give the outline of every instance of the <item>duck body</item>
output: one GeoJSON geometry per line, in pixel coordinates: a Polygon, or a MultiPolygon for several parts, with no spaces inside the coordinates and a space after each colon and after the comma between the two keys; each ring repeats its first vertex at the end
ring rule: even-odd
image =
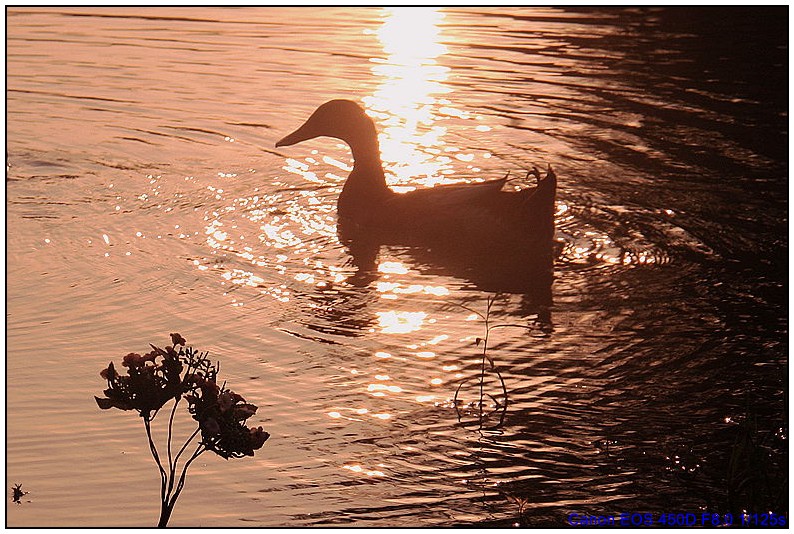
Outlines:
{"type": "Polygon", "coordinates": [[[551,251],[554,233],[554,204],[556,192],[556,177],[550,167],[544,179],[536,169],[537,187],[505,192],[506,178],[476,183],[444,185],[397,194],[387,186],[381,160],[375,124],[358,104],[349,100],[332,100],[320,106],[302,126],[276,143],[277,148],[321,136],[337,138],[347,143],[353,152],[354,167],[346,181],[337,203],[339,234],[344,243],[360,242],[424,247],[450,261],[478,269],[485,265],[498,272],[498,277],[526,279],[530,265],[543,265],[540,270],[533,268],[530,276],[537,277],[537,272],[550,271],[551,251]]]}
{"type": "Polygon", "coordinates": [[[354,194],[347,198],[343,192],[338,203],[338,213],[343,225],[358,227],[354,232],[376,234],[384,244],[447,244],[457,246],[461,244],[487,248],[498,243],[510,244],[519,248],[530,248],[553,238],[553,213],[543,213],[542,198],[550,193],[551,180],[545,181],[543,189],[509,192],[503,191],[506,178],[473,184],[452,184],[417,190],[402,194],[393,193],[368,206],[361,205],[354,194]]]}

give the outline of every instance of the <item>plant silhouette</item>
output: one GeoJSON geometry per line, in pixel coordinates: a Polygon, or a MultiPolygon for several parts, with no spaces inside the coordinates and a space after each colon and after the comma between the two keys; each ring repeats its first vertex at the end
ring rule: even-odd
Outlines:
{"type": "Polygon", "coordinates": [[[22,490],[22,484],[16,484],[12,487],[13,497],[13,502],[17,504],[21,504],[21,499],[23,496],[28,494],[28,492],[22,490]]]}
{"type": "Polygon", "coordinates": [[[499,295],[495,295],[487,299],[485,315],[464,305],[459,306],[474,313],[484,321],[485,330],[484,337],[476,337],[475,344],[482,349],[481,354],[480,371],[477,376],[467,378],[460,382],[454,396],[453,401],[458,417],[458,421],[462,422],[465,414],[461,411],[459,398],[463,386],[473,380],[477,380],[478,399],[474,404],[476,408],[476,421],[479,431],[486,430],[495,430],[503,425],[509,401],[508,393],[504,379],[493,359],[488,353],[490,335],[493,330],[505,328],[519,328],[527,330],[533,329],[524,325],[501,323],[494,325],[491,316],[491,310],[499,295]],[[486,377],[491,372],[499,383],[499,392],[495,395],[486,391],[486,377]],[[494,408],[486,412],[486,396],[493,404],[494,408]],[[498,422],[490,424],[487,422],[495,416],[498,416],[498,422]]]}
{"type": "Polygon", "coordinates": [[[171,333],[172,345],[161,348],[151,345],[152,351],[144,355],[131,353],[123,358],[122,366],[128,368],[125,376],[119,373],[112,362],[100,374],[108,383],[104,398],[94,397],[100,409],[116,408],[127,411],[136,411],[143,420],[151,453],[160,473],[161,512],[158,527],[166,527],[177,500],[184,487],[188,468],[204,452],[211,451],[226,459],[250,456],[263,446],[269,435],[262,427],[250,428],[244,422],[257,412],[257,406],[246,402],[243,397],[217,383],[219,364],[212,364],[206,352],[200,352],[186,345],[185,339],[179,333],[171,333]],[[175,454],[172,445],[174,419],[178,406],[183,398],[187,401],[188,412],[197,423],[197,427],[175,454]],[[161,458],[152,436],[152,422],[163,407],[173,400],[167,427],[167,458],[161,458]],[[179,461],[199,436],[198,442],[179,470],[179,461]]]}

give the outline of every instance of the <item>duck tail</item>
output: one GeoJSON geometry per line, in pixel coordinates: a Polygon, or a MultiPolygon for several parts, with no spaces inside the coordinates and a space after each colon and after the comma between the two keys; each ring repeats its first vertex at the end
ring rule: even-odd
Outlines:
{"type": "Polygon", "coordinates": [[[534,176],[537,180],[537,187],[533,190],[528,190],[529,194],[523,201],[522,211],[525,217],[525,222],[528,228],[532,228],[544,241],[553,239],[554,233],[554,216],[556,209],[555,205],[557,184],[557,175],[549,164],[544,178],[539,170],[534,165],[527,176],[534,176]]]}

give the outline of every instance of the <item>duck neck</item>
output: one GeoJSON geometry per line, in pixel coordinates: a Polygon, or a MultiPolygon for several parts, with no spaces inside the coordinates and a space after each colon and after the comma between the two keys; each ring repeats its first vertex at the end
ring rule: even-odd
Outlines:
{"type": "Polygon", "coordinates": [[[372,139],[360,140],[351,144],[351,148],[354,160],[354,169],[358,169],[360,173],[381,178],[385,186],[385,176],[382,167],[379,145],[377,137],[373,137],[372,139]]]}
{"type": "Polygon", "coordinates": [[[348,141],[352,151],[354,160],[354,167],[343,189],[345,196],[354,197],[358,200],[366,202],[378,201],[388,196],[391,192],[386,184],[384,171],[382,165],[378,140],[374,125],[363,135],[348,141]]]}

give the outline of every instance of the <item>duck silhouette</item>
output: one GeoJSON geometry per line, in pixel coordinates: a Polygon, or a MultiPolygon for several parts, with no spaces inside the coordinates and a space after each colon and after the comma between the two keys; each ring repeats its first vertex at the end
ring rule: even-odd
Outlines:
{"type": "Polygon", "coordinates": [[[529,172],[537,179],[537,187],[505,192],[507,177],[476,183],[444,185],[401,193],[394,192],[387,185],[381,159],[377,132],[374,122],[355,101],[339,99],[325,102],[296,130],[277,142],[276,147],[288,146],[317,137],[326,136],[344,141],[352,150],[354,166],[344,185],[337,204],[339,238],[349,249],[359,267],[373,263],[380,245],[402,245],[418,248],[412,254],[421,264],[446,266],[450,274],[468,279],[488,290],[524,292],[538,284],[550,286],[554,227],[554,207],[557,179],[550,165],[544,178],[536,168],[529,172]]]}

